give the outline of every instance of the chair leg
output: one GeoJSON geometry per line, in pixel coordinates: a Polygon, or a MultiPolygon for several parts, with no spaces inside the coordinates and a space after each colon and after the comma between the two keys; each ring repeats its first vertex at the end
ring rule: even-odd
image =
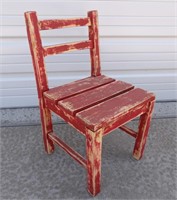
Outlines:
{"type": "Polygon", "coordinates": [[[50,110],[46,108],[44,104],[44,100],[42,99],[40,99],[40,111],[42,127],[43,137],[44,144],[45,150],[48,154],[51,154],[54,150],[54,145],[52,140],[48,138],[48,133],[53,132],[52,121],[51,114],[50,110]]]}
{"type": "Polygon", "coordinates": [[[138,134],[136,139],[133,153],[133,157],[138,160],[140,160],[142,158],[146,142],[146,141],[148,134],[149,129],[152,116],[152,113],[154,105],[154,101],[150,102],[149,103],[148,111],[144,114],[141,117],[140,115],[140,120],[138,134]]]}
{"type": "Polygon", "coordinates": [[[102,132],[101,128],[100,130],[96,132],[92,132],[91,130],[87,129],[86,132],[86,145],[87,163],[87,184],[88,191],[92,196],[96,196],[100,191],[101,183],[101,162],[102,144],[102,132]]]}

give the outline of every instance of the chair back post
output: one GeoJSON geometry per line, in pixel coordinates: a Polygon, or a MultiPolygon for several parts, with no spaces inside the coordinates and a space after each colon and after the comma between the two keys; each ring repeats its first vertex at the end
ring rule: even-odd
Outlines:
{"type": "Polygon", "coordinates": [[[48,89],[48,85],[46,73],[44,60],[44,56],[41,38],[39,30],[37,15],[35,11],[30,11],[32,12],[25,12],[25,18],[26,22],[27,32],[29,43],[31,53],[33,62],[33,64],[35,75],[37,85],[38,93],[38,97],[41,98],[43,97],[43,92],[47,91],[48,89]]]}
{"type": "Polygon", "coordinates": [[[88,16],[90,19],[91,25],[89,27],[89,39],[92,40],[93,44],[93,48],[90,49],[91,65],[91,76],[97,76],[101,75],[100,59],[99,44],[99,40],[98,23],[98,13],[95,9],[94,11],[90,11],[88,12],[88,16]]]}

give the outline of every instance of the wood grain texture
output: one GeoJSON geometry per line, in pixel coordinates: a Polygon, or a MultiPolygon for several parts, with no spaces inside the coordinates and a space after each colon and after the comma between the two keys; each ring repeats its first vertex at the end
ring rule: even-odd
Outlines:
{"type": "Polygon", "coordinates": [[[54,145],[52,141],[48,138],[48,133],[53,131],[52,127],[52,123],[51,114],[50,110],[45,107],[45,103],[43,98],[43,94],[47,89],[48,91],[48,86],[45,68],[44,59],[42,48],[42,44],[39,31],[38,25],[38,21],[37,17],[36,12],[26,12],[25,15],[27,31],[29,42],[30,49],[32,57],[37,87],[39,102],[40,111],[42,127],[44,145],[46,152],[50,154],[54,151],[54,145]]]}
{"type": "Polygon", "coordinates": [[[59,54],[61,53],[68,52],[72,51],[77,50],[89,49],[92,48],[93,45],[91,40],[87,40],[89,41],[76,42],[64,44],[58,45],[48,46],[43,48],[44,54],[44,56],[59,54]]]}
{"type": "Polygon", "coordinates": [[[79,123],[79,121],[74,117],[68,114],[64,111],[60,109],[58,105],[51,101],[50,99],[46,98],[45,97],[45,101],[46,107],[62,118],[63,120],[69,124],[83,135],[85,135],[85,126],[83,124],[79,123]]]}
{"type": "Polygon", "coordinates": [[[140,118],[139,129],[135,143],[134,149],[133,152],[133,157],[138,160],[142,158],[143,155],[146,142],[146,141],[148,134],[149,129],[151,120],[152,118],[152,113],[154,105],[154,101],[150,101],[152,102],[149,102],[148,111],[141,116],[140,118]]]}
{"type": "Polygon", "coordinates": [[[111,121],[116,119],[119,120],[119,116],[124,115],[122,114],[127,113],[132,109],[133,109],[137,106],[143,105],[147,102],[153,99],[154,99],[154,95],[152,93],[148,93],[147,91],[137,88],[126,93],[113,98],[102,103],[96,105],[81,112],[76,114],[76,117],[90,129],[94,131],[95,131],[102,127],[103,126],[108,126],[111,121]]]}
{"type": "Polygon", "coordinates": [[[87,189],[88,187],[88,191],[91,195],[95,196],[100,192],[101,186],[101,162],[102,144],[102,137],[103,131],[101,128],[100,130],[96,132],[92,132],[91,130],[87,129],[86,130],[86,146],[87,164],[87,174],[88,180],[87,185],[88,183],[87,189]]]}
{"type": "Polygon", "coordinates": [[[54,149],[54,145],[52,141],[48,136],[49,133],[53,132],[53,128],[52,121],[51,111],[47,108],[46,108],[45,104],[44,99],[40,98],[39,101],[40,114],[41,120],[42,130],[44,145],[45,151],[49,154],[53,153],[54,149]]]}
{"type": "Polygon", "coordinates": [[[93,41],[93,48],[90,49],[91,66],[91,75],[93,76],[97,76],[101,74],[100,59],[99,45],[99,41],[98,24],[98,15],[97,11],[92,11],[88,12],[88,17],[89,17],[91,22],[91,26],[89,26],[89,39],[93,41]]]}
{"type": "Polygon", "coordinates": [[[107,77],[108,76],[100,75],[102,76],[93,77],[89,77],[72,82],[71,83],[60,86],[53,88],[45,92],[44,91],[44,96],[50,99],[54,102],[57,103],[58,101],[71,96],[79,94],[85,91],[87,91],[91,89],[96,88],[109,83],[115,81],[115,79],[107,77]]]}
{"type": "Polygon", "coordinates": [[[44,20],[40,20],[38,24],[39,24],[39,29],[41,30],[45,30],[56,29],[72,27],[81,26],[89,26],[90,24],[90,19],[88,18],[76,18],[72,19],[54,19],[44,20]]]}
{"type": "MultiPolygon", "coordinates": [[[[104,136],[108,134],[112,131],[120,127],[121,127],[130,121],[138,117],[147,112],[148,108],[147,110],[148,105],[147,107],[148,101],[147,103],[139,105],[136,106],[131,108],[132,109],[127,110],[127,112],[123,113],[117,117],[113,118],[111,122],[110,120],[109,123],[107,123],[104,127],[104,136]]],[[[134,133],[133,135],[135,136],[134,133]]]]}
{"type": "Polygon", "coordinates": [[[28,36],[29,44],[33,62],[34,72],[35,70],[35,75],[38,91],[38,96],[41,98],[43,94],[43,92],[48,90],[48,85],[47,80],[45,67],[44,58],[43,52],[41,39],[38,26],[38,21],[37,17],[36,12],[26,12],[25,15],[27,32],[28,36]]]}
{"type": "Polygon", "coordinates": [[[77,112],[84,110],[99,103],[100,103],[125,92],[129,90],[133,89],[134,86],[131,85],[122,81],[115,81],[110,83],[93,89],[71,97],[60,101],[58,103],[59,106],[65,110],[65,111],[74,116],[77,112]]]}

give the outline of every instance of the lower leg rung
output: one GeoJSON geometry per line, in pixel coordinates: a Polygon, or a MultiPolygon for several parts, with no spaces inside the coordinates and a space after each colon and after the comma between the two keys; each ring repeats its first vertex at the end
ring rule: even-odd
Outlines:
{"type": "Polygon", "coordinates": [[[51,140],[58,145],[65,151],[73,158],[79,163],[85,167],[86,169],[87,164],[86,166],[86,161],[80,154],[75,151],[60,139],[58,137],[56,134],[52,132],[53,133],[49,133],[48,135],[51,140]]]}
{"type": "Polygon", "coordinates": [[[119,127],[119,128],[127,133],[133,137],[135,137],[136,139],[137,135],[137,134],[138,133],[133,130],[125,126],[123,126],[119,127]]]}

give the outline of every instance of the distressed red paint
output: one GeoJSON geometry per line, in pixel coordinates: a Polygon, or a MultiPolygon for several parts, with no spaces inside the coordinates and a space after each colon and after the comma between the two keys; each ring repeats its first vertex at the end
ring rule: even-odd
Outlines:
{"type": "Polygon", "coordinates": [[[52,130],[51,112],[45,106],[43,95],[43,93],[49,89],[48,87],[46,74],[45,67],[44,58],[42,48],[42,44],[38,26],[37,27],[38,21],[36,13],[37,12],[26,12],[25,15],[26,23],[27,27],[27,31],[29,42],[32,58],[36,81],[38,92],[41,120],[42,124],[43,136],[44,144],[46,152],[49,153],[53,152],[54,148],[53,142],[49,139],[48,138],[48,133],[54,130],[52,130]]]}
{"type": "Polygon", "coordinates": [[[61,19],[57,20],[59,19],[45,20],[40,20],[38,24],[39,24],[39,26],[40,30],[42,30],[57,29],[70,27],[83,26],[89,26],[90,24],[90,18],[77,18],[75,19],[61,19]]]}
{"type": "Polygon", "coordinates": [[[94,196],[100,192],[101,186],[101,162],[102,144],[102,136],[103,132],[102,129],[101,129],[96,132],[92,132],[91,130],[87,129],[86,130],[86,148],[87,160],[88,176],[87,174],[88,180],[87,179],[88,185],[88,192],[92,194],[94,196]]]}
{"type": "Polygon", "coordinates": [[[80,164],[86,168],[87,172],[87,184],[88,192],[94,196],[100,192],[101,188],[101,164],[102,142],[102,138],[113,130],[119,128],[136,139],[133,154],[133,156],[138,160],[142,157],[144,150],[150,124],[155,99],[155,95],[144,90],[135,87],[128,83],[117,81],[101,74],[99,48],[98,21],[96,11],[90,11],[87,18],[52,20],[43,20],[39,21],[35,12],[26,12],[25,15],[29,42],[33,63],[37,86],[42,126],[44,145],[47,153],[52,153],[54,149],[54,143],[58,145],[80,164]],[[67,52],[73,50],[80,50],[86,48],[90,49],[91,65],[91,76],[65,85],[49,89],[48,86],[45,68],[44,57],[50,55],[67,52]],[[89,31],[89,40],[66,44],[44,47],[42,45],[40,34],[40,30],[46,30],[60,28],[73,27],[75,26],[88,26],[89,31]],[[86,140],[86,159],[62,141],[53,131],[52,124],[51,111],[55,113],[85,136],[86,140]],[[138,133],[124,125],[125,124],[140,115],[140,120],[138,133]]]}
{"type": "Polygon", "coordinates": [[[102,75],[99,76],[95,77],[89,77],[79,80],[75,81],[71,83],[56,87],[49,90],[45,92],[44,93],[45,96],[50,99],[56,103],[60,100],[65,99],[72,96],[88,91],[110,83],[116,80],[102,75]]]}
{"type": "Polygon", "coordinates": [[[89,12],[88,13],[88,17],[89,17],[91,22],[91,26],[89,26],[89,39],[93,41],[93,47],[91,50],[90,48],[91,65],[91,75],[94,76],[99,76],[101,74],[100,59],[99,45],[99,41],[98,24],[98,16],[97,11],[91,11],[89,12]]]}
{"type": "Polygon", "coordinates": [[[59,139],[55,133],[51,132],[50,134],[49,132],[49,137],[53,142],[57,144],[72,157],[79,163],[82,165],[86,168],[87,168],[87,164],[85,159],[79,154],[70,147],[60,139],[59,139]]]}
{"type": "Polygon", "coordinates": [[[44,56],[56,54],[62,53],[75,50],[79,50],[88,49],[92,48],[92,42],[91,40],[87,40],[89,41],[78,42],[67,44],[58,45],[52,46],[48,46],[43,48],[44,54],[44,56]]]}
{"type": "Polygon", "coordinates": [[[120,117],[128,114],[132,110],[135,112],[138,107],[145,104],[146,103],[150,101],[148,100],[154,100],[154,97],[152,93],[148,93],[142,89],[136,88],[129,91],[110,99],[95,106],[77,113],[76,116],[80,121],[82,123],[86,124],[87,127],[93,131],[96,131],[103,126],[109,126],[110,123],[116,119],[116,121],[119,121],[120,117]]]}
{"type": "Polygon", "coordinates": [[[154,105],[154,101],[150,101],[152,102],[149,102],[149,104],[147,112],[142,115],[141,116],[140,118],[139,129],[135,143],[135,145],[133,153],[134,158],[138,159],[137,160],[141,159],[141,158],[143,155],[145,146],[148,133],[149,128],[150,126],[150,122],[152,117],[152,113],[154,105]]]}
{"type": "Polygon", "coordinates": [[[84,92],[80,94],[72,96],[69,98],[62,100],[58,101],[58,104],[61,108],[62,109],[66,110],[67,113],[73,115],[74,117],[77,113],[90,107],[98,104],[111,98],[127,91],[133,88],[133,86],[124,82],[120,81],[114,81],[114,82],[107,84],[91,90],[89,91],[84,92]],[[85,99],[85,94],[88,97],[86,98],[85,99]],[[80,103],[81,101],[82,103],[82,104],[80,103]]]}

